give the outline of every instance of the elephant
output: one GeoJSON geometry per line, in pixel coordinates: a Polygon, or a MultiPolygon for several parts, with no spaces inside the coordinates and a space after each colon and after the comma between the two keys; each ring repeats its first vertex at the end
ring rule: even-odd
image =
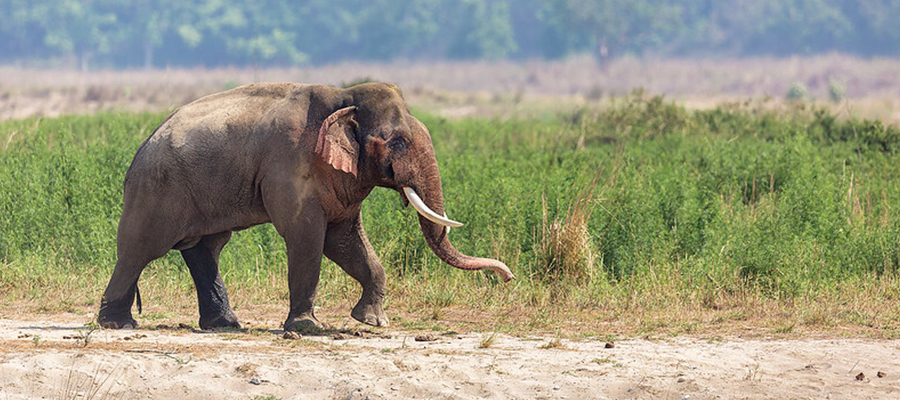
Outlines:
{"type": "Polygon", "coordinates": [[[180,107],[168,116],[139,147],[124,179],[123,208],[117,231],[117,261],[101,301],[97,320],[100,326],[113,329],[138,327],[130,312],[137,296],[138,309],[142,308],[137,282],[146,265],[173,249],[180,251],[196,287],[201,329],[241,327],[230,304],[219,269],[218,256],[235,231],[270,222],[286,244],[290,309],[283,329],[300,330],[322,327],[313,312],[323,254],[362,285],[362,296],[352,310],[351,317],[368,325],[387,326],[389,322],[383,310],[385,271],[367,237],[360,220],[361,203],[376,186],[397,191],[404,206],[411,204],[417,211],[421,231],[430,249],[445,263],[464,270],[492,270],[507,282],[515,277],[503,261],[462,255],[448,239],[449,228],[463,225],[446,217],[439,172],[429,131],[409,110],[399,86],[376,82],[345,88],[295,83],[257,83],[206,96],[180,107]]]}

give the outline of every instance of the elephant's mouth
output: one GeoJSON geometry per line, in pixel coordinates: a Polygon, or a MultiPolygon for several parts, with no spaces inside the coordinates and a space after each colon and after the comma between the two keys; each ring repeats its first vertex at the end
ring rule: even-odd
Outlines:
{"type": "Polygon", "coordinates": [[[400,194],[400,198],[404,208],[410,205],[410,203],[405,194],[404,194],[402,189],[396,188],[394,189],[400,194]]]}

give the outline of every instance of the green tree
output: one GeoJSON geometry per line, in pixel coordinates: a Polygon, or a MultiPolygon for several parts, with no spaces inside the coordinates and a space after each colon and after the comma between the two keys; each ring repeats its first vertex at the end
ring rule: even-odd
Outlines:
{"type": "Polygon", "coordinates": [[[742,54],[765,54],[782,55],[823,52],[836,49],[849,40],[854,27],[840,9],[838,0],[795,0],[791,1],[769,0],[744,1],[740,0],[724,0],[715,4],[715,13],[720,17],[717,23],[722,30],[728,32],[729,39],[742,54]]]}
{"type": "Polygon", "coordinates": [[[36,19],[32,15],[29,0],[5,0],[0,2],[0,24],[0,59],[14,59],[18,57],[29,57],[46,56],[40,26],[35,23],[36,19]]]}
{"type": "MultiPolygon", "coordinates": [[[[173,16],[185,12],[184,5],[190,6],[190,2],[171,0],[109,0],[114,1],[117,18],[123,27],[125,39],[120,42],[121,47],[133,47],[140,48],[144,69],[151,69],[154,64],[154,55],[157,49],[163,45],[166,35],[172,31],[173,23],[173,16]]],[[[119,51],[126,52],[120,47],[119,51]]]]}
{"type": "Polygon", "coordinates": [[[893,0],[861,0],[854,2],[844,2],[840,3],[845,15],[853,22],[855,35],[854,39],[847,51],[861,50],[869,54],[877,55],[898,56],[900,51],[900,30],[895,25],[900,17],[900,1],[893,0]]]}
{"type": "Polygon", "coordinates": [[[618,54],[631,51],[636,52],[656,48],[683,27],[680,2],[668,0],[553,0],[545,2],[544,8],[540,11],[543,21],[561,32],[560,36],[568,38],[569,43],[576,45],[588,45],[592,53],[601,61],[607,60],[618,54]],[[578,35],[583,35],[583,39],[578,39],[578,35]]]}
{"type": "Polygon", "coordinates": [[[447,14],[453,16],[456,24],[447,24],[452,29],[448,36],[453,38],[447,55],[454,58],[469,58],[500,59],[505,58],[517,50],[517,45],[511,23],[509,2],[501,1],[479,0],[465,0],[461,2],[448,2],[447,7],[453,11],[447,14]]]}
{"type": "Polygon", "coordinates": [[[46,45],[78,60],[81,70],[88,71],[90,60],[95,56],[108,53],[113,46],[116,37],[117,21],[115,13],[102,9],[102,2],[89,0],[49,0],[44,2],[37,2],[32,6],[31,13],[42,26],[44,34],[43,40],[46,45]]]}
{"type": "Polygon", "coordinates": [[[340,56],[369,60],[381,60],[400,57],[408,58],[433,57],[442,50],[432,45],[443,27],[439,20],[441,0],[373,0],[368,2],[359,2],[358,7],[359,12],[355,19],[354,33],[349,44],[348,53],[340,56]]]}
{"type": "Polygon", "coordinates": [[[231,25],[233,29],[222,32],[227,36],[223,38],[227,43],[226,47],[229,53],[241,59],[271,63],[295,65],[307,62],[308,56],[298,48],[297,34],[292,28],[302,23],[296,10],[293,2],[282,0],[263,0],[246,3],[243,7],[243,23],[231,25]]]}

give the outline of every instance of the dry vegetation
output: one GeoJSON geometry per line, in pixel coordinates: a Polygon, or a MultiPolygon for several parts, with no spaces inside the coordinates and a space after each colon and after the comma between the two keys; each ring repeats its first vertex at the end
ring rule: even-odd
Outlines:
{"type": "Polygon", "coordinates": [[[900,61],[891,59],[862,59],[840,55],[783,59],[768,58],[709,60],[642,60],[625,57],[600,67],[592,58],[575,58],[565,61],[416,63],[368,64],[348,63],[328,66],[284,69],[186,69],[139,71],[97,71],[88,73],[60,70],[25,70],[14,67],[0,67],[0,119],[96,112],[100,110],[156,111],[173,108],[200,96],[242,84],[264,81],[290,81],[336,85],[366,79],[394,82],[404,88],[411,104],[446,117],[489,115],[493,116],[544,115],[597,103],[598,100],[624,96],[634,88],[643,87],[650,93],[662,94],[690,108],[711,108],[723,102],[757,98],[785,99],[792,86],[802,85],[810,99],[825,104],[831,103],[830,87],[837,85],[848,104],[831,105],[859,117],[877,118],[893,124],[900,123],[900,61]]]}

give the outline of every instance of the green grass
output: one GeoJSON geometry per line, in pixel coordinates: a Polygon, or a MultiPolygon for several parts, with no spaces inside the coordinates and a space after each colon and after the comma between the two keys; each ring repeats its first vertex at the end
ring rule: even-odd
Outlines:
{"type": "MultiPolygon", "coordinates": [[[[449,216],[467,224],[451,232],[451,240],[464,253],[501,259],[512,267],[519,280],[504,285],[490,273],[466,273],[444,265],[426,248],[413,210],[402,208],[398,193],[377,188],[362,206],[365,227],[389,274],[388,314],[403,314],[407,326],[424,320],[475,321],[476,327],[500,330],[596,330],[598,335],[618,330],[639,334],[751,323],[781,333],[850,325],[871,333],[896,332],[900,323],[900,178],[900,131],[875,121],[844,120],[798,103],[787,109],[769,110],[749,104],[724,105],[710,111],[687,111],[658,98],[637,92],[602,109],[523,120],[475,119],[449,120],[418,113],[433,135],[449,216]]],[[[0,122],[0,306],[32,302],[34,310],[51,312],[95,307],[115,262],[115,230],[121,210],[122,178],[139,144],[166,115],[160,114],[108,114],[0,122]]],[[[282,240],[269,224],[237,233],[222,254],[222,273],[239,313],[245,308],[278,303],[287,312],[286,261],[282,240]]],[[[145,308],[196,314],[191,280],[178,253],[172,252],[146,270],[141,280],[145,308]]],[[[330,263],[323,271],[319,304],[349,310],[358,296],[358,285],[330,263]]]]}

